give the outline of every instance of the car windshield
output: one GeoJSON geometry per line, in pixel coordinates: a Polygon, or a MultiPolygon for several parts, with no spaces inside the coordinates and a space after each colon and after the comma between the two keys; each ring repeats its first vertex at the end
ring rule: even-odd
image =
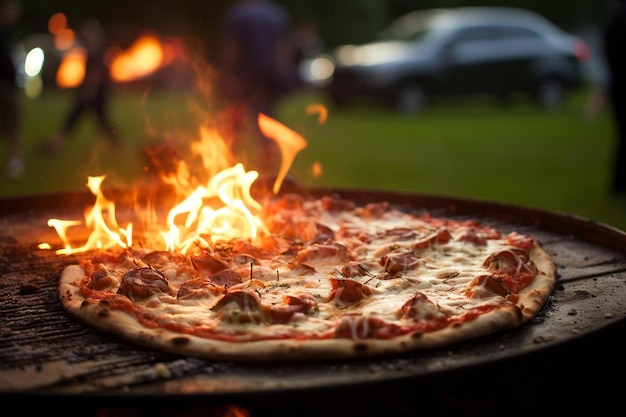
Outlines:
{"type": "Polygon", "coordinates": [[[427,16],[421,13],[411,13],[393,21],[390,25],[381,32],[379,38],[382,40],[419,40],[428,35],[428,20],[427,16]]]}
{"type": "Polygon", "coordinates": [[[426,29],[408,30],[393,30],[397,28],[394,28],[391,27],[387,29],[382,31],[379,36],[379,40],[390,41],[388,40],[413,41],[420,41],[428,37],[431,31],[426,29]]]}
{"type": "Polygon", "coordinates": [[[437,39],[449,32],[449,28],[441,18],[436,13],[420,12],[408,14],[395,20],[378,35],[378,40],[383,41],[405,41],[420,42],[433,38],[437,39]]]}

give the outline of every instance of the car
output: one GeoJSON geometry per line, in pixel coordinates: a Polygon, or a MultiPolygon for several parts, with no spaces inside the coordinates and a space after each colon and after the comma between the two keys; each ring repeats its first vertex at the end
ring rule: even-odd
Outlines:
{"type": "Polygon", "coordinates": [[[325,80],[319,80],[323,90],[332,103],[338,106],[346,105],[359,97],[368,97],[383,101],[402,113],[417,114],[423,110],[431,99],[438,96],[490,94],[504,101],[516,93],[529,93],[539,107],[548,108],[559,106],[568,90],[579,87],[585,83],[584,65],[590,58],[590,49],[583,39],[563,30],[541,15],[524,8],[495,7],[469,7],[417,10],[406,14],[394,20],[375,42],[359,45],[342,45],[334,48],[329,55],[318,60],[317,67],[328,68],[325,80]],[[319,61],[324,59],[327,65],[320,66],[319,61]]]}

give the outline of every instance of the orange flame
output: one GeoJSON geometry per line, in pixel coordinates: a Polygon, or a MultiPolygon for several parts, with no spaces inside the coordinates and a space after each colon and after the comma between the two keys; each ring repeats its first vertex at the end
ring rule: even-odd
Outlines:
{"type": "Polygon", "coordinates": [[[57,12],[52,15],[48,20],[48,29],[51,34],[55,35],[59,33],[63,30],[67,28],[67,18],[65,14],[61,12],[57,12]]]}
{"type": "Polygon", "coordinates": [[[212,178],[207,187],[200,186],[182,202],[170,210],[167,218],[168,230],[162,234],[165,241],[167,250],[178,250],[184,253],[193,245],[198,242],[209,244],[202,236],[207,234],[213,244],[219,241],[227,241],[235,238],[255,240],[260,230],[267,230],[259,218],[254,215],[252,211],[259,212],[263,207],[250,196],[250,187],[259,175],[255,170],[246,172],[240,163],[233,167],[223,170],[212,178]],[[219,208],[213,208],[204,204],[205,199],[216,197],[224,204],[219,208]],[[179,217],[183,217],[182,227],[179,217]]]}
{"type": "Polygon", "coordinates": [[[318,161],[316,161],[312,166],[312,173],[315,178],[321,176],[323,171],[321,163],[318,161]]]}
{"type": "MultiPolygon", "coordinates": [[[[241,163],[231,164],[232,154],[219,134],[203,127],[200,131],[200,141],[192,142],[191,149],[193,154],[199,157],[209,181],[203,182],[191,174],[192,170],[185,161],[179,161],[177,173],[162,176],[163,182],[176,187],[176,191],[184,198],[168,211],[165,225],[146,224],[146,230],[156,230],[162,240],[150,238],[152,249],[161,249],[185,253],[196,244],[208,246],[235,238],[253,241],[269,232],[260,217],[264,207],[251,196],[252,185],[259,175],[257,171],[246,171],[241,163]]],[[[93,230],[86,243],[80,247],[72,248],[66,233],[69,227],[80,225],[81,221],[71,220],[49,219],[48,225],[55,228],[64,245],[63,249],[56,250],[58,254],[67,254],[95,249],[107,249],[115,246],[127,248],[132,246],[133,224],[129,223],[124,229],[120,228],[116,219],[115,204],[102,194],[101,185],[106,176],[88,177],[88,187],[96,197],[95,204],[85,212],[85,224],[93,230]]],[[[304,138],[270,117],[259,114],[259,125],[263,132],[278,143],[282,153],[281,171],[274,185],[274,193],[278,192],[282,181],[297,152],[307,146],[304,138]]],[[[156,223],[157,216],[152,213],[142,213],[147,224],[151,218],[156,223]]]]}
{"type": "Polygon", "coordinates": [[[260,129],[263,134],[277,143],[280,149],[282,159],[280,169],[273,187],[273,192],[277,194],[283,181],[295,158],[296,154],[307,146],[306,140],[297,133],[279,122],[259,112],[258,119],[258,124],[260,129]]]}
{"type": "Polygon", "coordinates": [[[74,44],[75,38],[75,34],[73,30],[67,26],[67,18],[65,14],[61,12],[53,14],[48,20],[48,32],[53,35],[53,40],[55,47],[59,50],[69,50],[74,44]]]}
{"type": "Polygon", "coordinates": [[[62,51],[70,49],[74,44],[76,36],[75,31],[69,28],[65,28],[54,34],[54,44],[57,49],[62,51]]]}
{"type": "Polygon", "coordinates": [[[129,49],[116,56],[112,63],[111,70],[111,76],[113,80],[120,82],[128,81],[140,78],[152,73],[162,65],[164,53],[162,46],[157,36],[151,34],[147,34],[139,37],[129,49]]]}
{"type": "Polygon", "coordinates": [[[85,75],[86,52],[82,47],[77,47],[65,54],[60,64],[56,74],[56,81],[58,86],[62,88],[72,88],[80,85],[85,75]]]}
{"type": "Polygon", "coordinates": [[[65,221],[57,219],[48,219],[48,225],[54,228],[65,243],[65,248],[57,251],[58,254],[68,254],[78,252],[83,252],[92,249],[107,249],[116,246],[124,248],[131,246],[132,228],[132,224],[129,224],[126,229],[122,229],[118,226],[115,214],[115,204],[107,199],[102,193],[101,186],[105,176],[100,176],[96,177],[88,177],[88,187],[92,193],[96,196],[96,201],[94,205],[85,212],[85,224],[89,227],[94,228],[88,240],[83,246],[76,248],[71,247],[67,238],[66,231],[68,227],[72,226],[79,225],[80,221],[65,221]]]}
{"type": "MultiPolygon", "coordinates": [[[[115,82],[125,82],[141,78],[152,73],[175,59],[177,51],[173,50],[174,46],[161,43],[156,35],[143,35],[136,39],[132,46],[126,50],[122,50],[118,47],[113,46],[107,49],[107,60],[111,62],[111,79],[115,82]]],[[[74,32],[68,27],[55,33],[55,43],[60,50],[67,50],[63,56],[57,70],[56,79],[57,85],[62,88],[71,88],[79,86],[84,77],[87,54],[85,49],[81,47],[69,48],[74,45],[74,32]]],[[[56,23],[55,27],[60,24],[56,23]]]]}
{"type": "Polygon", "coordinates": [[[318,122],[323,125],[326,121],[328,117],[328,111],[327,107],[320,103],[311,103],[313,104],[309,104],[306,108],[306,113],[310,115],[311,114],[319,113],[318,122]]]}
{"type": "MultiPolygon", "coordinates": [[[[185,253],[189,248],[198,243],[206,245],[235,238],[255,240],[260,233],[268,231],[257,215],[263,207],[250,196],[250,187],[259,175],[256,171],[245,171],[241,163],[223,170],[213,177],[206,186],[199,186],[182,201],[169,211],[167,217],[167,229],[160,232],[163,241],[161,245],[154,243],[154,249],[162,248],[185,253]],[[205,204],[209,201],[219,200],[223,205],[216,207],[205,204]]],[[[93,230],[86,243],[79,247],[72,247],[67,236],[67,229],[72,226],[78,226],[82,222],[75,220],[48,219],[48,226],[55,228],[65,247],[55,252],[59,254],[68,254],[87,251],[93,249],[108,249],[114,247],[129,248],[132,244],[133,226],[130,222],[126,228],[120,228],[116,218],[114,202],[105,198],[100,188],[105,176],[89,177],[88,186],[96,198],[94,205],[85,212],[85,224],[93,230]]]]}

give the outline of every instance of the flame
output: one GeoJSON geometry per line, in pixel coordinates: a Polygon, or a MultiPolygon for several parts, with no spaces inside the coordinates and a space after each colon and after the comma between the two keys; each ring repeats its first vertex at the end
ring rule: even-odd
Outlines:
{"type": "MultiPolygon", "coordinates": [[[[254,240],[262,232],[268,232],[258,215],[263,206],[250,195],[251,184],[258,178],[258,171],[245,171],[241,163],[221,171],[210,180],[206,186],[199,186],[182,201],[171,209],[167,214],[166,229],[160,232],[162,239],[162,245],[155,244],[154,249],[163,249],[185,253],[194,245],[199,243],[207,245],[221,241],[228,241],[234,238],[254,240]],[[219,204],[208,205],[206,201],[219,201],[219,204]]],[[[115,212],[115,204],[104,196],[101,190],[101,184],[106,176],[88,177],[88,187],[96,197],[94,205],[85,212],[85,224],[93,229],[86,243],[79,247],[72,247],[67,236],[67,229],[72,226],[79,226],[82,222],[75,220],[48,219],[48,226],[55,228],[65,247],[56,251],[57,254],[68,254],[87,251],[93,249],[108,249],[114,247],[129,248],[132,244],[133,224],[129,223],[125,230],[119,227],[115,212]]]]}
{"type": "Polygon", "coordinates": [[[53,35],[53,41],[56,48],[60,50],[68,50],[74,45],[75,35],[74,31],[67,26],[67,16],[63,13],[59,12],[52,15],[48,20],[48,32],[53,35]]]}
{"type": "Polygon", "coordinates": [[[55,35],[67,28],[67,18],[65,14],[61,12],[57,12],[52,15],[48,20],[48,29],[51,34],[55,35]]]}
{"type": "MultiPolygon", "coordinates": [[[[124,50],[116,46],[109,47],[106,52],[107,62],[111,62],[111,79],[115,82],[126,82],[145,77],[176,59],[180,58],[180,46],[173,44],[166,44],[159,41],[158,37],[151,35],[143,35],[136,39],[130,49],[124,50]]],[[[79,86],[84,77],[87,56],[85,48],[75,45],[74,33],[70,28],[59,30],[55,35],[55,42],[57,49],[66,50],[57,69],[56,78],[57,85],[62,88],[73,88],[79,86]]]]}
{"type": "Polygon", "coordinates": [[[273,187],[273,192],[277,194],[283,181],[295,158],[296,154],[307,146],[306,140],[300,135],[274,119],[259,112],[258,117],[258,124],[261,131],[265,136],[277,142],[281,152],[282,159],[280,169],[273,187]]]}
{"type": "Polygon", "coordinates": [[[115,246],[126,248],[132,245],[132,224],[129,224],[126,229],[122,229],[118,226],[115,214],[115,204],[104,196],[101,190],[101,184],[106,176],[99,176],[97,177],[88,177],[88,187],[92,193],[96,196],[96,201],[94,205],[85,211],[85,224],[93,229],[88,240],[83,246],[76,248],[72,248],[67,237],[66,232],[68,227],[82,224],[78,221],[66,221],[58,219],[48,219],[48,225],[55,228],[65,245],[64,249],[57,250],[57,254],[67,254],[86,251],[92,249],[108,249],[115,246]]]}
{"type": "Polygon", "coordinates": [[[313,104],[309,104],[306,108],[306,112],[308,115],[317,113],[319,114],[318,121],[320,124],[324,124],[326,121],[328,117],[328,111],[327,107],[320,103],[311,103],[313,104]]]}
{"type": "Polygon", "coordinates": [[[70,49],[74,44],[76,36],[75,31],[69,28],[67,28],[60,31],[54,35],[54,44],[57,49],[62,51],[70,49]]]}
{"type": "Polygon", "coordinates": [[[323,171],[321,164],[319,161],[316,161],[312,166],[312,173],[315,178],[316,178],[322,175],[323,171]]]}
{"type": "MultiPolygon", "coordinates": [[[[256,170],[246,171],[241,163],[232,164],[232,155],[221,135],[203,126],[200,130],[200,139],[192,143],[190,148],[194,157],[201,160],[201,171],[209,180],[203,181],[195,173],[199,168],[190,164],[194,161],[179,161],[175,172],[162,173],[161,181],[175,188],[178,202],[167,213],[164,225],[158,224],[158,216],[154,213],[142,213],[142,219],[145,223],[146,230],[156,230],[155,236],[148,236],[152,249],[185,252],[196,245],[210,246],[222,241],[229,241],[235,238],[253,241],[269,233],[262,220],[263,206],[251,196],[251,189],[259,174],[256,170]]],[[[68,254],[95,249],[108,249],[113,247],[130,248],[133,243],[133,224],[129,223],[124,229],[117,224],[115,203],[106,198],[100,187],[106,176],[89,176],[87,186],[96,198],[94,205],[84,212],[85,225],[92,230],[86,243],[79,247],[72,247],[67,232],[68,228],[83,224],[76,220],[48,219],[48,226],[55,228],[65,247],[55,252],[59,254],[68,254]]],[[[274,185],[274,194],[279,191],[280,185],[297,152],[307,146],[306,140],[279,122],[267,116],[259,114],[259,126],[266,135],[278,143],[282,153],[282,161],[280,173],[274,185]]]]}
{"type": "Polygon", "coordinates": [[[168,230],[162,233],[167,250],[177,250],[185,253],[190,247],[198,242],[209,244],[203,236],[208,235],[212,243],[223,241],[228,241],[234,238],[255,240],[260,230],[267,231],[262,222],[253,212],[259,212],[263,207],[250,196],[250,188],[252,184],[258,177],[258,171],[245,171],[242,164],[237,164],[224,170],[213,177],[207,187],[200,186],[183,201],[171,210],[167,217],[168,230]],[[223,206],[216,208],[205,205],[203,201],[214,197],[219,198],[223,206]],[[181,216],[184,222],[180,220],[181,216]]]}
{"type": "Polygon", "coordinates": [[[56,74],[56,81],[58,86],[62,88],[72,88],[80,85],[85,75],[86,51],[81,47],[76,47],[65,54],[60,64],[56,74]]]}
{"type": "Polygon", "coordinates": [[[136,39],[129,49],[122,52],[115,57],[112,63],[111,70],[111,76],[114,81],[121,82],[128,81],[140,78],[152,73],[156,70],[163,64],[164,56],[164,51],[162,45],[157,36],[150,34],[145,34],[136,39]]]}

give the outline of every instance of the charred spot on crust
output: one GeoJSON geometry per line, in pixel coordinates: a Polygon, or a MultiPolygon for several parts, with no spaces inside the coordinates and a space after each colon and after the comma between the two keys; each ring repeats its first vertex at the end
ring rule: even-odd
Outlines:
{"type": "Polygon", "coordinates": [[[367,352],[368,350],[368,345],[364,343],[355,343],[353,346],[353,351],[357,354],[363,354],[367,352]]]}
{"type": "Polygon", "coordinates": [[[415,339],[419,339],[423,337],[424,335],[424,333],[420,331],[416,331],[411,334],[411,338],[415,339]]]}
{"type": "Polygon", "coordinates": [[[85,308],[89,306],[90,304],[87,300],[83,300],[80,305],[81,308],[85,308]]]}
{"type": "Polygon", "coordinates": [[[181,336],[170,339],[170,341],[172,345],[177,347],[184,346],[188,345],[191,341],[188,337],[181,336]]]}
{"type": "Polygon", "coordinates": [[[109,316],[110,312],[108,309],[100,309],[99,311],[98,309],[97,315],[98,317],[105,318],[109,316]]]}

